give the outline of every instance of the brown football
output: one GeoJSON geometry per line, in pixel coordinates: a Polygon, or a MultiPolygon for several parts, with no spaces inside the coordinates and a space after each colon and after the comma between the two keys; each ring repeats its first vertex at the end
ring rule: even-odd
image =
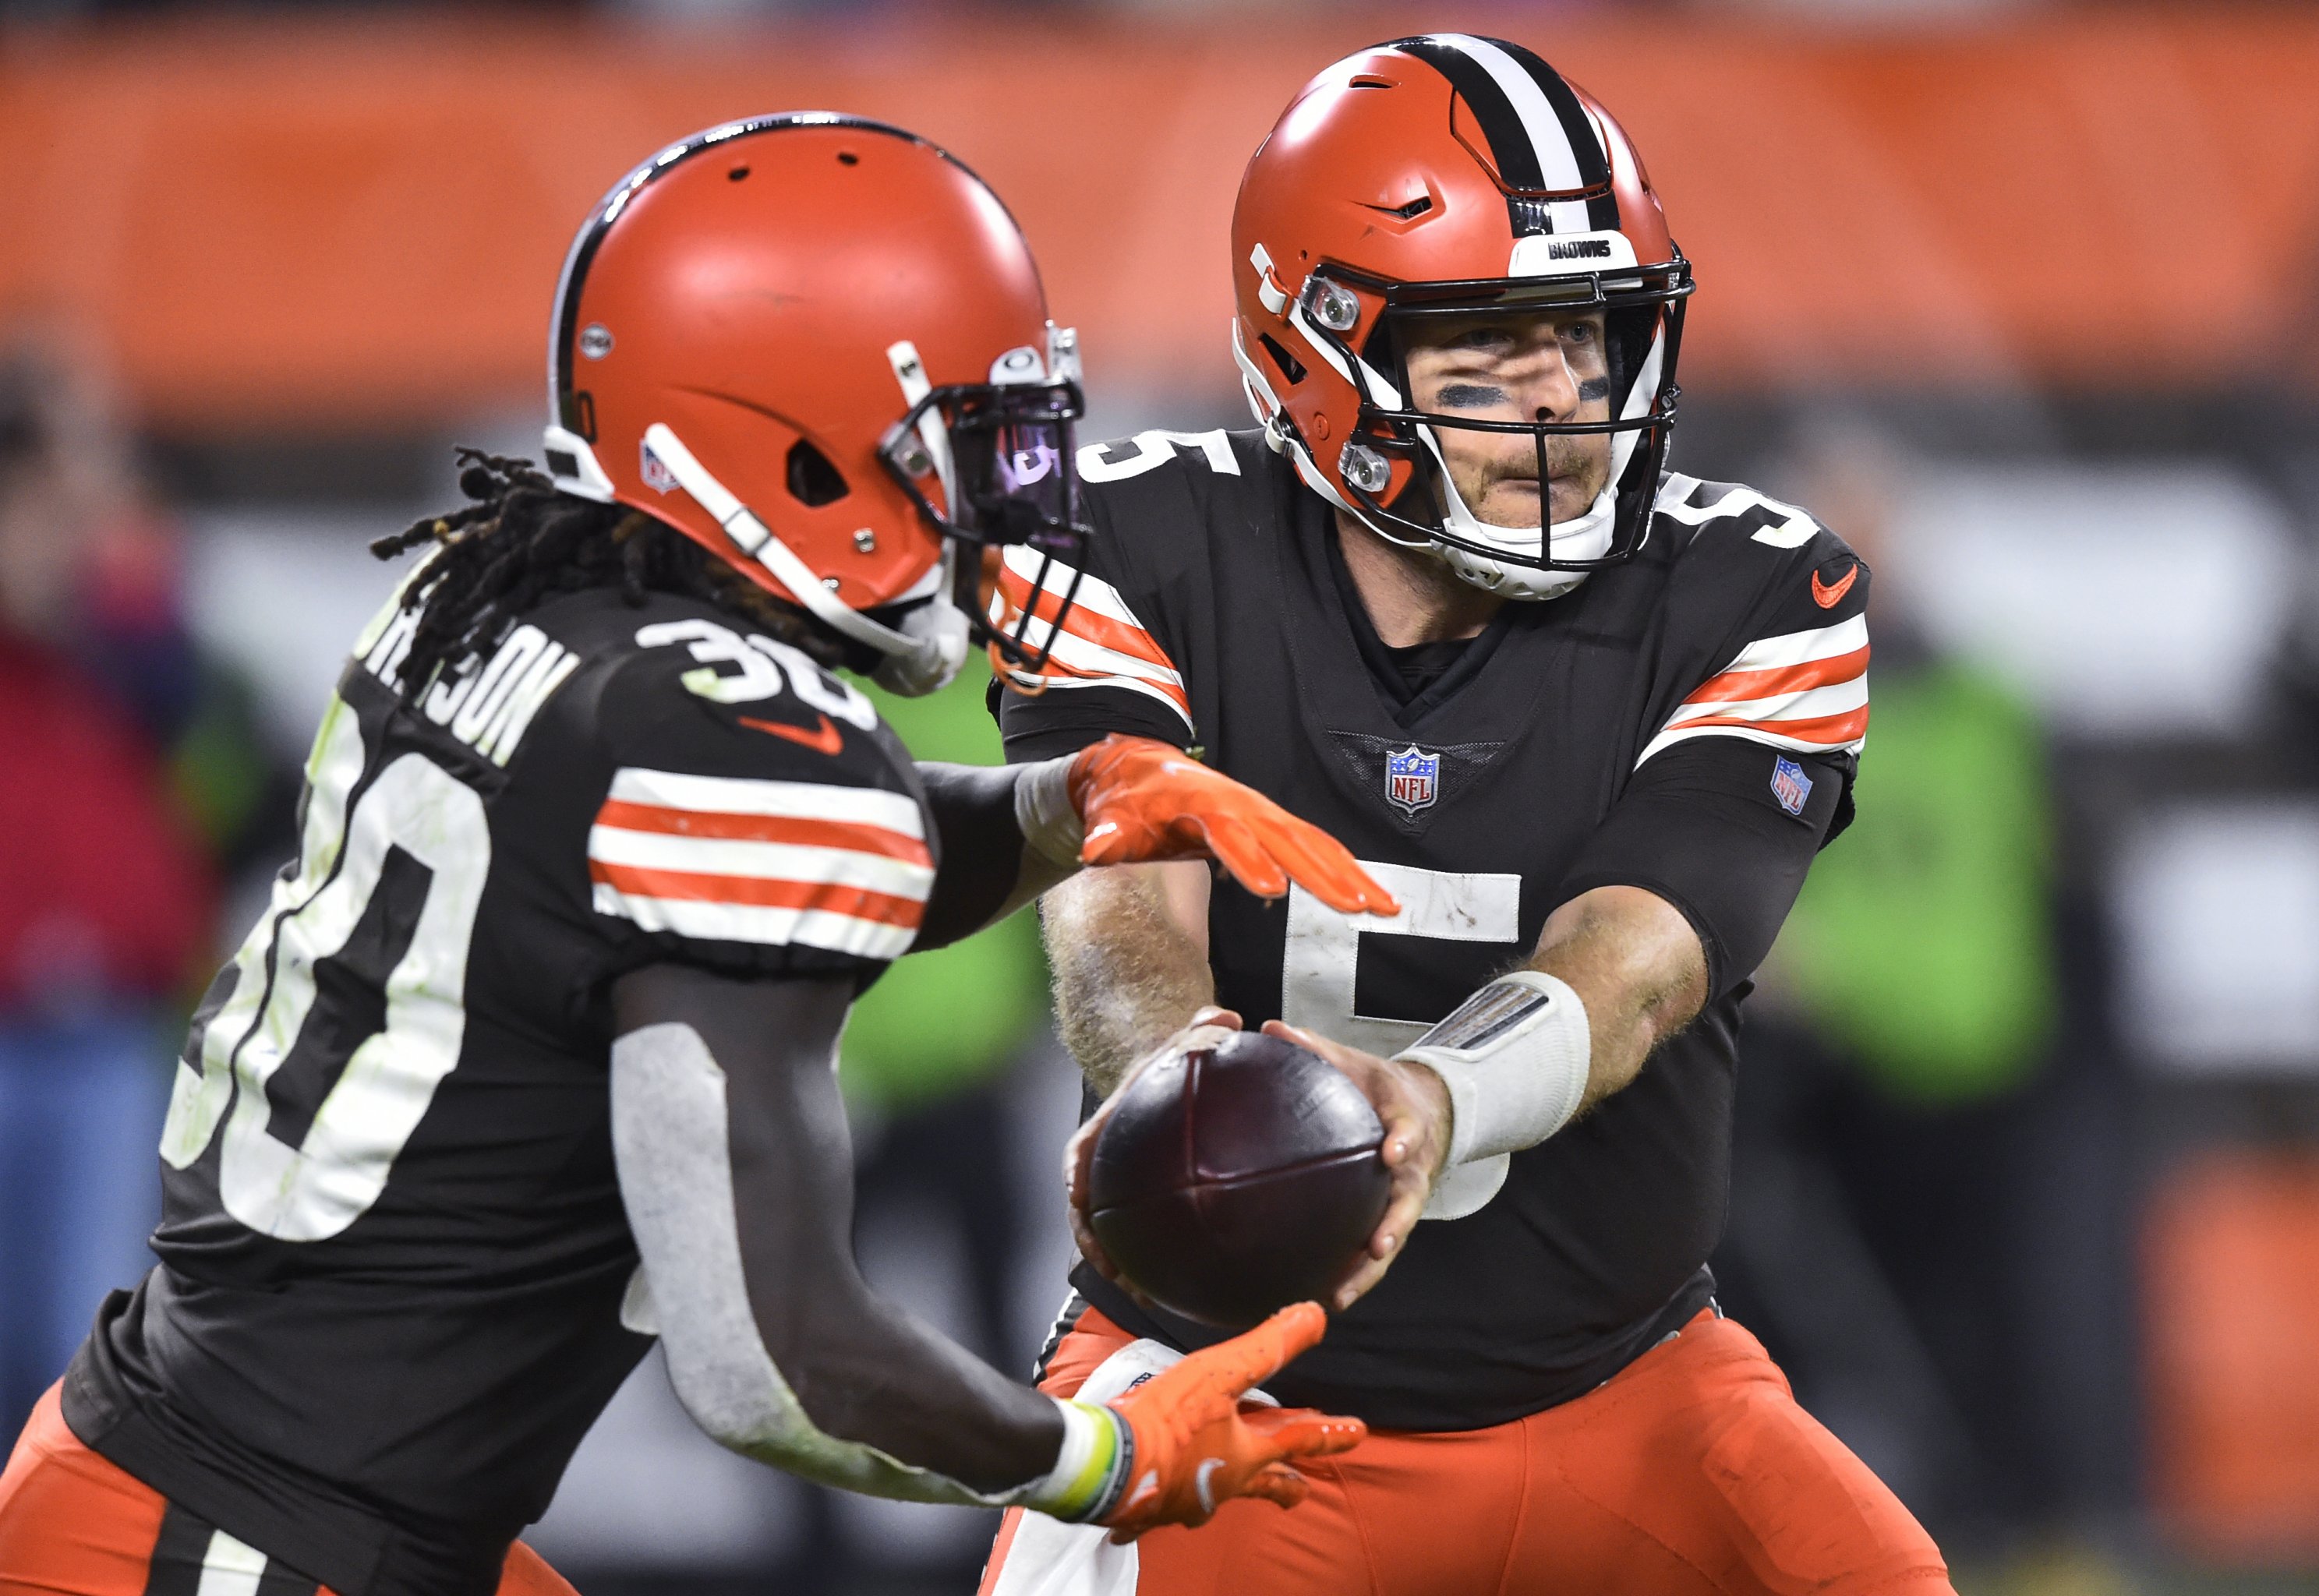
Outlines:
{"type": "Polygon", "coordinates": [[[1380,1156],[1384,1129],[1367,1100],[1349,1078],[1307,1049],[1261,1033],[1241,1032],[1214,1047],[1180,1051],[1145,1069],[1119,1101],[1094,1144],[1088,1184],[1088,1216],[1096,1235],[1127,1281],[1160,1304],[1187,1317],[1222,1327],[1247,1327],[1284,1304],[1324,1296],[1349,1269],[1387,1206],[1391,1177],[1380,1156]]]}

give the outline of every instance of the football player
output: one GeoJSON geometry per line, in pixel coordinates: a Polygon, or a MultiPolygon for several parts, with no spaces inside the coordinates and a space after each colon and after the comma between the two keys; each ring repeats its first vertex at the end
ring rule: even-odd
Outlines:
{"type": "MultiPolygon", "coordinates": [[[[1142,436],[1081,454],[1095,531],[1069,612],[1030,587],[1034,564],[1010,550],[1006,624],[1051,654],[997,695],[1010,758],[1045,760],[1117,732],[1171,740],[1346,839],[1403,906],[1393,916],[1351,917],[1300,891],[1280,910],[1193,865],[1091,871],[1044,905],[1065,1035],[1099,1094],[1185,1021],[1262,1023],[1338,1062],[1381,1109],[1396,1194],[1366,1257],[1341,1285],[1330,1339],[1268,1384],[1272,1396],[1361,1415],[1381,1434],[1319,1471],[1312,1504],[1279,1522],[1232,1507],[1197,1537],[1160,1533],[1128,1547],[1011,1514],[986,1578],[987,1596],[1196,1592],[1947,1592],[1939,1553],[1891,1492],[1799,1406],[1757,1342],[1718,1311],[1705,1262],[1723,1227],[1738,1010],[1817,850],[1844,827],[1867,716],[1867,569],[1802,509],[1667,469],[1690,274],[1633,147],[1604,108],[1519,45],[1450,33],[1397,41],[1331,65],[1297,96],[1248,167],[1232,222],[1233,350],[1259,430],[1142,436]]],[[[1041,1374],[1050,1392],[1098,1398],[1222,1333],[1140,1300],[1113,1278],[1082,1222],[1086,1262],[1041,1374]]]]}
{"type": "Polygon", "coordinates": [[[1289,1461],[1350,1446],[1358,1422],[1237,1405],[1243,1390],[1320,1336],[1322,1311],[1308,1303],[1108,1403],[1051,1399],[1005,1379],[866,1292],[851,1257],[851,1167],[834,1054],[854,996],[907,949],[953,941],[1088,861],[1214,856],[1258,894],[1298,882],[1344,910],[1390,903],[1331,840],[1164,744],[1123,737],[1023,768],[914,767],[838,663],[915,692],[939,687],[962,661],[986,560],[1002,545],[1081,558],[1070,423],[1081,408],[1069,337],[1052,329],[1029,251],[997,197],[941,149],[886,125],[810,113],[724,125],[662,151],[610,192],[572,247],[555,302],[547,467],[470,457],[466,508],[381,545],[432,551],[357,641],[314,741],[302,809],[303,852],[192,1025],[161,1142],[167,1204],[150,1274],[113,1298],[0,1475],[0,1591],[380,1596],[569,1591],[515,1537],[545,1510],[576,1443],[658,1334],[688,1411],[726,1446],[829,1484],[920,1501],[1019,1504],[1130,1536],[1246,1493],[1293,1504],[1305,1486],[1289,1461]]]}

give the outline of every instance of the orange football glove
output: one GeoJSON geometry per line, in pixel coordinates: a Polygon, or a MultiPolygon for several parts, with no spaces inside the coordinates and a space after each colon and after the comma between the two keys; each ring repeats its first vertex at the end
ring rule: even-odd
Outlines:
{"type": "Polygon", "coordinates": [[[1320,1305],[1308,1302],[1286,1307],[1248,1332],[1196,1352],[1108,1403],[1132,1433],[1132,1469],[1117,1505],[1101,1518],[1116,1543],[1166,1524],[1205,1524],[1224,1500],[1253,1495],[1288,1508],[1304,1500],[1309,1483],[1288,1460],[1340,1453],[1357,1445],[1367,1433],[1362,1420],[1315,1411],[1241,1406],[1241,1396],[1323,1337],[1327,1320],[1320,1305]]]}
{"type": "Polygon", "coordinates": [[[1285,895],[1292,879],[1340,913],[1394,914],[1399,905],[1331,835],[1281,809],[1274,801],[1156,740],[1114,734],[1082,751],[1070,765],[1067,785],[1084,827],[1083,863],[1103,865],[1193,858],[1214,858],[1251,892],[1268,898],[1285,895]]]}

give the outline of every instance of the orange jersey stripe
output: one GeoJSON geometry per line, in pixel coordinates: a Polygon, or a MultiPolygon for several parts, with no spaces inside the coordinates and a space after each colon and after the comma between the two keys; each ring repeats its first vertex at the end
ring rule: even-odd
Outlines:
{"type": "MultiPolygon", "coordinates": [[[[1074,604],[1065,618],[1062,632],[1172,672],[1175,664],[1145,629],[1074,604]]],[[[1010,609],[1004,621],[1010,630],[1021,615],[1024,600],[1030,596],[1029,582],[1010,569],[1001,573],[1001,585],[1010,609]]],[[[1034,614],[1039,620],[1051,622],[1061,603],[1061,591],[1042,591],[1034,614]]]]}
{"type": "Polygon", "coordinates": [[[839,821],[681,809],[609,798],[598,812],[597,824],[622,829],[710,839],[760,842],[835,848],[875,854],[931,868],[934,861],[925,842],[882,827],[839,821]]]}
{"type": "Polygon", "coordinates": [[[659,870],[591,861],[591,879],[633,896],[754,906],[822,911],[914,930],[922,923],[925,906],[921,901],[837,884],[780,880],[659,870]]]}
{"type": "Polygon", "coordinates": [[[1710,717],[1683,721],[1670,728],[1671,733],[1686,735],[1702,728],[1719,726],[1744,726],[1797,740],[1821,743],[1832,746],[1854,740],[1864,735],[1870,716],[1867,705],[1839,715],[1794,719],[1761,719],[1746,717],[1710,717]]]}
{"type": "Polygon", "coordinates": [[[1871,650],[1864,646],[1849,654],[1765,671],[1725,672],[1703,682],[1684,702],[1693,704],[1767,699],[1853,681],[1867,668],[1871,650]]]}
{"type": "Polygon", "coordinates": [[[1033,673],[1036,677],[1064,675],[1088,681],[1105,682],[1132,682],[1163,695],[1180,710],[1187,720],[1191,718],[1187,696],[1181,688],[1170,683],[1149,681],[1139,677],[1129,677],[1111,672],[1080,670],[1051,656],[1039,672],[1033,673]]]}

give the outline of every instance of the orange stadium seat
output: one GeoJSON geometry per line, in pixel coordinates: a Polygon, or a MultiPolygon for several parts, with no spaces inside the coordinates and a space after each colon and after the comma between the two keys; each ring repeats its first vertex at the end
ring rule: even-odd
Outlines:
{"type": "Polygon", "coordinates": [[[2307,1154],[2234,1151],[2206,1153],[2175,1168],[2154,1191],[2144,1238],[2152,1485],[2160,1517],[2185,1548],[2211,1558],[2269,1563],[2319,1555],[2319,1365],[2311,1357],[2311,1326],[2319,1320],[2319,1160],[2307,1154]]]}
{"type": "MultiPolygon", "coordinates": [[[[12,175],[10,225],[0,230],[0,311],[65,311],[104,334],[147,416],[181,428],[426,421],[528,401],[547,312],[541,294],[577,216],[651,143],[745,113],[817,104],[901,121],[959,151],[1010,199],[1047,268],[1057,316],[1078,323],[1098,383],[1226,391],[1227,221],[1240,169],[1285,95],[1331,53],[1397,31],[1389,15],[1330,13],[1270,36],[1136,21],[1056,23],[1027,58],[1009,21],[697,35],[520,18],[194,23],[24,36],[0,63],[0,157],[12,175]]],[[[2308,275],[2319,229],[2319,15],[2280,9],[2158,14],[2081,11],[1973,26],[1850,33],[1709,20],[1590,19],[1555,23],[1554,59],[1615,104],[1652,158],[1703,285],[1685,368],[1695,383],[1755,388],[1852,382],[2254,385],[2319,379],[2319,302],[2308,275]]]]}

